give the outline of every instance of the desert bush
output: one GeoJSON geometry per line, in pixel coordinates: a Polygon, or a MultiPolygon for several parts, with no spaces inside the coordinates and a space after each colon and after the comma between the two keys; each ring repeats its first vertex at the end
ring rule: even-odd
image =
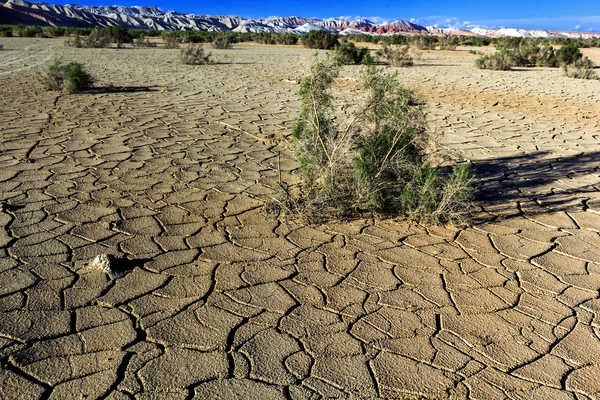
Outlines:
{"type": "Polygon", "coordinates": [[[286,45],[295,45],[298,43],[299,37],[298,35],[289,33],[281,33],[283,34],[278,34],[275,39],[277,44],[286,45]]]}
{"type": "Polygon", "coordinates": [[[439,39],[438,43],[441,50],[448,50],[452,51],[456,50],[456,49],[459,44],[459,38],[456,36],[450,36],[446,37],[443,37],[439,39]]]}
{"type": "Polygon", "coordinates": [[[409,46],[392,46],[384,45],[381,53],[388,63],[393,66],[400,67],[408,67],[414,65],[413,57],[409,53],[409,46]]]}
{"type": "Polygon", "coordinates": [[[230,38],[226,36],[219,36],[214,39],[212,43],[212,47],[218,49],[231,49],[232,47],[232,42],[230,38]]]}
{"type": "Polygon", "coordinates": [[[301,40],[303,45],[308,48],[315,49],[325,49],[329,50],[339,45],[339,43],[337,35],[317,30],[319,31],[310,31],[303,35],[301,40]]]}
{"type": "Polygon", "coordinates": [[[102,29],[98,28],[94,28],[86,38],[82,38],[81,36],[77,35],[74,36],[73,39],[70,39],[64,44],[72,47],[83,48],[102,48],[109,47],[111,42],[111,37],[109,31],[102,29]]]}
{"type": "Polygon", "coordinates": [[[511,70],[514,65],[513,63],[513,59],[505,50],[501,50],[490,55],[483,56],[475,60],[475,66],[480,69],[503,70],[501,71],[511,70]]]}
{"type": "Polygon", "coordinates": [[[144,33],[141,33],[137,38],[133,40],[133,45],[136,47],[146,47],[148,48],[157,47],[157,44],[152,42],[147,38],[146,37],[144,33]]]}
{"type": "Polygon", "coordinates": [[[339,65],[332,60],[315,59],[309,76],[302,80],[300,91],[301,103],[300,115],[296,120],[292,133],[300,173],[306,185],[302,201],[292,200],[283,203],[300,209],[312,218],[345,217],[367,213],[392,214],[436,223],[457,222],[466,216],[471,203],[471,186],[472,174],[468,166],[457,166],[447,171],[427,165],[424,152],[428,141],[423,104],[413,93],[399,85],[396,74],[386,74],[372,65],[364,66],[363,80],[367,93],[367,101],[351,118],[351,122],[344,127],[337,123],[333,110],[333,98],[329,90],[339,73],[339,65]]]}
{"type": "Polygon", "coordinates": [[[162,32],[161,37],[163,39],[164,43],[164,47],[167,49],[174,49],[179,48],[181,42],[181,38],[179,32],[175,31],[166,31],[162,32]]]}
{"type": "Polygon", "coordinates": [[[348,42],[343,44],[334,51],[334,60],[338,63],[344,65],[354,65],[361,64],[363,60],[368,53],[368,48],[359,48],[355,46],[353,42],[348,42]]]}
{"type": "Polygon", "coordinates": [[[46,90],[61,90],[67,93],[77,93],[90,88],[93,86],[93,79],[89,73],[84,69],[83,65],[77,62],[71,62],[67,64],[63,64],[60,60],[55,60],[54,63],[49,66],[47,71],[39,76],[40,81],[46,90]]]}
{"type": "Polygon", "coordinates": [[[417,35],[410,38],[410,42],[413,47],[420,50],[434,50],[438,41],[438,38],[434,36],[429,36],[417,35]]]}
{"type": "Polygon", "coordinates": [[[120,26],[115,26],[106,28],[104,34],[110,38],[110,42],[116,43],[118,48],[122,48],[126,43],[130,43],[134,40],[132,36],[128,30],[120,26]]]}
{"type": "Polygon", "coordinates": [[[579,60],[581,60],[583,56],[579,49],[575,44],[569,43],[570,44],[563,45],[560,49],[556,51],[556,58],[559,64],[563,66],[566,65],[573,64],[579,60]]]}
{"type": "Polygon", "coordinates": [[[211,63],[210,59],[211,53],[206,54],[202,45],[192,45],[180,49],[180,58],[184,64],[193,65],[202,65],[211,63]]]}
{"type": "Polygon", "coordinates": [[[584,57],[571,64],[567,64],[563,65],[564,74],[568,77],[572,78],[583,79],[598,79],[597,75],[593,68],[594,68],[593,62],[587,57],[584,57]]]}
{"type": "Polygon", "coordinates": [[[39,35],[43,35],[43,31],[41,27],[37,26],[26,26],[22,24],[18,25],[17,25],[12,28],[12,35],[14,36],[25,37],[35,37],[39,35]]]}

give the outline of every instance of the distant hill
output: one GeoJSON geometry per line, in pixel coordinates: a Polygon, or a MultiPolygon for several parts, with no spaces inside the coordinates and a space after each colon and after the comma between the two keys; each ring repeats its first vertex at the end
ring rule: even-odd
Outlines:
{"type": "Polygon", "coordinates": [[[322,20],[292,16],[253,20],[234,16],[215,16],[179,13],[175,11],[163,11],[155,7],[146,7],[59,5],[29,2],[21,0],[9,0],[4,3],[0,0],[0,24],[18,24],[52,26],[99,27],[121,26],[127,28],[166,30],[194,30],[224,32],[272,32],[305,33],[311,30],[320,30],[345,34],[361,33],[376,34],[421,34],[487,36],[556,37],[579,38],[600,37],[599,33],[586,33],[563,31],[535,30],[504,28],[495,30],[479,28],[468,30],[461,30],[450,28],[424,27],[407,21],[399,20],[389,23],[377,24],[366,19],[350,20],[335,18],[322,20]]]}

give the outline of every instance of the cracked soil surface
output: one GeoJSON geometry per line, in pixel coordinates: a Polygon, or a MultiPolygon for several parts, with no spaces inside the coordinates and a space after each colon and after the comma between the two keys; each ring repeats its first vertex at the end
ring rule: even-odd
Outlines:
{"type": "MultiPolygon", "coordinates": [[[[232,399],[400,398],[405,399],[600,399],[600,82],[566,79],[558,69],[534,69],[505,72],[478,71],[473,67],[474,55],[427,52],[414,68],[398,70],[399,79],[428,100],[430,126],[442,134],[444,148],[477,166],[478,211],[474,223],[464,228],[435,227],[372,219],[309,225],[265,214],[263,205],[276,191],[279,167],[284,181],[295,185],[295,162],[287,137],[299,106],[297,81],[308,71],[313,52],[297,47],[238,46],[232,50],[211,50],[218,64],[196,67],[179,64],[177,49],[76,49],[65,47],[60,39],[1,39],[0,61],[0,399],[232,399]],[[85,94],[67,95],[42,91],[35,73],[56,56],[85,63],[100,87],[85,94]],[[119,260],[111,275],[88,267],[87,261],[104,252],[119,260]]],[[[343,99],[359,99],[359,67],[345,67],[336,89],[343,99]]]]}

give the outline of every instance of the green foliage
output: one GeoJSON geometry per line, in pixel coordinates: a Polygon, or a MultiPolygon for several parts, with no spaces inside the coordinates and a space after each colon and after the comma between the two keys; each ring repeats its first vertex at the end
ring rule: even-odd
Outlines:
{"type": "Polygon", "coordinates": [[[333,48],[339,45],[339,43],[337,35],[318,30],[319,31],[310,31],[303,35],[301,39],[304,46],[308,48],[315,49],[324,49],[328,50],[333,48]]]}
{"type": "Polygon", "coordinates": [[[141,33],[138,37],[133,40],[133,45],[136,47],[143,47],[150,48],[157,47],[157,44],[149,40],[144,33],[141,33]]]}
{"type": "Polygon", "coordinates": [[[161,37],[164,43],[164,47],[167,49],[174,49],[179,48],[181,41],[181,37],[179,31],[164,31],[161,33],[161,37]]]}
{"type": "Polygon", "coordinates": [[[459,38],[456,36],[449,36],[445,37],[440,37],[438,43],[441,50],[448,50],[452,51],[456,50],[456,49],[459,44],[459,38]]]}
{"type": "Polygon", "coordinates": [[[210,59],[211,53],[205,54],[204,49],[202,45],[192,45],[180,49],[180,58],[184,64],[193,65],[202,65],[211,63],[210,59]]]}
{"type": "Polygon", "coordinates": [[[276,35],[275,39],[277,44],[286,45],[295,45],[297,44],[299,40],[299,36],[295,34],[289,33],[284,33],[276,35]]]}
{"type": "Polygon", "coordinates": [[[413,57],[409,53],[409,46],[389,46],[385,43],[382,50],[382,54],[388,63],[393,66],[398,67],[408,67],[414,65],[413,57]]]}
{"type": "Polygon", "coordinates": [[[560,65],[564,65],[573,64],[579,60],[581,60],[583,56],[578,47],[571,43],[567,44],[562,46],[556,53],[556,57],[560,65]]]}
{"type": "Polygon", "coordinates": [[[431,167],[423,162],[426,143],[428,139],[422,102],[410,91],[400,85],[395,74],[386,74],[372,65],[364,66],[363,80],[367,95],[366,103],[353,115],[349,124],[343,127],[336,121],[330,88],[339,72],[339,65],[332,60],[321,60],[315,58],[310,75],[303,79],[300,87],[301,109],[292,132],[300,172],[306,184],[305,195],[301,201],[287,199],[288,210],[292,204],[297,212],[300,203],[301,212],[314,218],[343,217],[366,213],[378,213],[397,215],[436,223],[459,222],[467,215],[471,202],[470,183],[473,175],[468,166],[457,166],[448,171],[431,167]]]}
{"type": "Polygon", "coordinates": [[[504,50],[501,50],[489,55],[480,57],[475,60],[475,66],[480,69],[486,69],[506,71],[507,70],[511,70],[514,65],[512,57],[504,50]]]}
{"type": "Polygon", "coordinates": [[[599,78],[594,70],[594,65],[592,61],[586,57],[577,60],[571,64],[564,64],[563,68],[565,76],[572,78],[581,79],[588,79],[595,80],[599,78]]]}
{"type": "Polygon", "coordinates": [[[229,37],[224,35],[220,35],[214,39],[212,43],[212,47],[218,49],[231,49],[232,47],[232,39],[229,37]]]}
{"type": "Polygon", "coordinates": [[[439,38],[435,36],[429,36],[418,35],[412,36],[409,40],[411,45],[417,49],[422,50],[434,50],[439,40],[439,38]]]}
{"type": "Polygon", "coordinates": [[[363,60],[368,53],[368,49],[356,47],[354,43],[350,42],[346,42],[336,49],[334,53],[334,60],[338,63],[344,65],[354,65],[361,64],[363,60]]]}
{"type": "Polygon", "coordinates": [[[83,65],[77,62],[71,62],[67,64],[63,64],[60,60],[55,60],[53,64],[49,66],[47,71],[39,76],[39,79],[43,86],[47,90],[61,90],[67,93],[77,93],[92,87],[94,81],[90,74],[84,69],[83,65]]]}

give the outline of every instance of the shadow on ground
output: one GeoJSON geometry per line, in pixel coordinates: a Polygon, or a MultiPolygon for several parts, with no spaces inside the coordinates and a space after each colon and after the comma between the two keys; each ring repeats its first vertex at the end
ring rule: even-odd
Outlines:
{"type": "Polygon", "coordinates": [[[533,201],[541,205],[538,212],[555,211],[581,211],[587,209],[587,202],[591,197],[600,198],[600,152],[591,152],[565,157],[558,157],[553,153],[544,151],[529,154],[475,162],[476,178],[475,188],[477,204],[484,208],[492,207],[502,214],[504,206],[507,210],[514,209],[516,201],[520,204],[533,201]]]}

